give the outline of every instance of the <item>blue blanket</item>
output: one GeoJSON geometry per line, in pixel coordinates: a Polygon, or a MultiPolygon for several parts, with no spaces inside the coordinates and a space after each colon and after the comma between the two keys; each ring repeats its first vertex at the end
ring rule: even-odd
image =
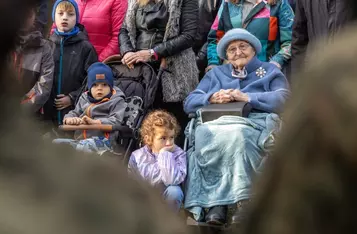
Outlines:
{"type": "Polygon", "coordinates": [[[226,205],[233,204],[243,199],[247,199],[251,196],[250,192],[253,176],[261,170],[262,160],[267,151],[272,146],[274,139],[271,134],[280,128],[280,119],[277,114],[257,113],[251,113],[248,118],[233,116],[223,116],[216,120],[202,123],[199,116],[195,121],[193,135],[187,137],[193,137],[192,144],[187,152],[188,158],[188,172],[186,184],[186,189],[185,208],[192,212],[197,221],[203,218],[202,207],[207,208],[218,205],[226,205]]]}

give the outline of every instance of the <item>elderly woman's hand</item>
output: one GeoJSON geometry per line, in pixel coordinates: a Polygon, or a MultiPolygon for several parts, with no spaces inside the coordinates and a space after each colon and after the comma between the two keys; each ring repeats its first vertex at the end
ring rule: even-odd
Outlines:
{"type": "Polygon", "coordinates": [[[232,97],[231,92],[233,91],[232,89],[226,90],[221,89],[221,90],[213,94],[209,100],[210,103],[213,104],[221,104],[228,103],[232,101],[232,97]]]}
{"type": "Polygon", "coordinates": [[[249,97],[248,95],[244,93],[239,90],[236,89],[234,90],[230,93],[232,97],[235,100],[233,101],[240,102],[249,102],[249,97]]]}

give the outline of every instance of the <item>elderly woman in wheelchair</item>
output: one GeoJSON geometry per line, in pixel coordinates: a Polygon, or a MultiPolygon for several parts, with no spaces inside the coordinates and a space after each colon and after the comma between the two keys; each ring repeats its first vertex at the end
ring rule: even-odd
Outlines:
{"type": "Polygon", "coordinates": [[[272,134],[280,127],[280,119],[277,114],[290,94],[288,82],[278,67],[272,63],[260,61],[256,56],[262,49],[261,41],[244,29],[233,29],[225,34],[218,44],[217,50],[220,57],[228,62],[224,65],[218,66],[208,72],[198,86],[187,98],[184,105],[185,111],[189,114],[196,113],[197,118],[193,119],[188,136],[189,141],[188,158],[188,175],[186,185],[186,193],[185,208],[191,212],[196,220],[218,225],[226,224],[228,205],[237,205],[237,209],[232,218],[231,223],[241,223],[246,215],[246,207],[251,197],[250,192],[253,178],[261,169],[263,158],[267,153],[268,145],[272,144],[272,134]],[[249,114],[245,113],[248,107],[252,108],[249,114]]]}

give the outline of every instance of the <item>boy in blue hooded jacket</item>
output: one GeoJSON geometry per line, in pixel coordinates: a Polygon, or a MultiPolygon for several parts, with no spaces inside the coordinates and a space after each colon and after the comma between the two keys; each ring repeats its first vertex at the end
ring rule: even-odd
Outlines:
{"type": "Polygon", "coordinates": [[[89,41],[83,26],[79,24],[79,13],[77,3],[73,0],[57,0],[54,5],[52,15],[53,21],[55,22],[56,28],[49,39],[55,43],[56,47],[54,54],[55,72],[53,86],[50,98],[44,108],[45,115],[47,120],[51,120],[56,125],[62,124],[63,118],[70,110],[74,109],[75,103],[81,92],[84,80],[87,75],[87,70],[91,64],[98,61],[97,55],[95,49],[89,41]]]}

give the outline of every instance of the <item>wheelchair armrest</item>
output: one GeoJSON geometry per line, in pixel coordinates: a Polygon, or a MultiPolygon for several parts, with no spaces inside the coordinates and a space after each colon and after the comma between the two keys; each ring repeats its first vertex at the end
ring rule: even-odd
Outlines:
{"type": "Polygon", "coordinates": [[[250,104],[251,103],[243,102],[230,102],[232,103],[218,104],[211,104],[206,106],[201,109],[202,122],[211,121],[217,119],[222,116],[227,115],[239,116],[244,117],[248,117],[249,114],[252,108],[250,104]]]}
{"type": "Polygon", "coordinates": [[[105,132],[111,132],[113,131],[113,127],[112,125],[108,125],[96,124],[94,125],[60,125],[59,128],[60,130],[67,131],[87,130],[97,130],[105,132]]]}

